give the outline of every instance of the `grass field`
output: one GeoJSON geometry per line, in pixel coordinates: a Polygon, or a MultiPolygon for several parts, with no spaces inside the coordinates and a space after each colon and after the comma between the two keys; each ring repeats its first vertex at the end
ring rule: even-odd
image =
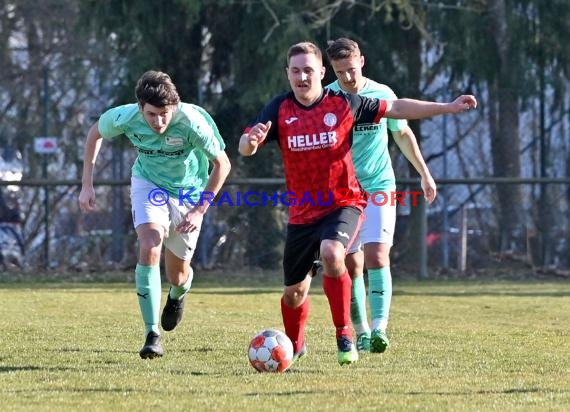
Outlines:
{"type": "Polygon", "coordinates": [[[335,342],[327,303],[319,283],[315,283],[311,292],[312,308],[307,330],[308,355],[285,374],[259,374],[247,363],[246,350],[250,338],[258,330],[271,327],[282,330],[279,303],[281,288],[276,284],[249,286],[218,285],[197,279],[188,301],[184,321],[174,332],[163,333],[166,356],[160,359],[142,361],[137,354],[144,339],[134,287],[131,283],[0,283],[0,400],[2,410],[105,411],[148,409],[170,411],[354,411],[402,410],[543,411],[570,410],[570,283],[495,282],[483,283],[437,282],[431,283],[395,282],[391,321],[389,331],[393,346],[384,354],[363,354],[358,364],[342,367],[337,364],[335,342]]]}

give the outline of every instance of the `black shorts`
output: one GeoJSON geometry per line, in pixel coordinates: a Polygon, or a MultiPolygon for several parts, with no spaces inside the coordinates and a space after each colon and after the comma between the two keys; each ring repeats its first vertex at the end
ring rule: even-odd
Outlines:
{"type": "Polygon", "coordinates": [[[313,262],[319,258],[320,245],[323,240],[339,240],[347,250],[359,228],[361,223],[362,213],[360,209],[353,207],[341,207],[316,222],[308,224],[288,224],[287,229],[287,234],[283,261],[284,277],[284,285],[289,286],[302,282],[313,266],[313,262]]]}

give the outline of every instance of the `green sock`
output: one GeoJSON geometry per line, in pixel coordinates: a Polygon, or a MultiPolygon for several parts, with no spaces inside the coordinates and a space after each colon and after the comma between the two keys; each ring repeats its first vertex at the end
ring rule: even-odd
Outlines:
{"type": "Polygon", "coordinates": [[[368,269],[369,285],[369,302],[371,313],[372,325],[372,329],[375,330],[379,329],[385,332],[387,327],[392,295],[392,281],[390,267],[389,266],[381,268],[368,269]]]}
{"type": "Polygon", "coordinates": [[[367,318],[366,307],[366,290],[364,280],[364,276],[361,275],[352,279],[352,295],[350,312],[351,310],[351,320],[357,335],[370,331],[367,318]]]}
{"type": "Polygon", "coordinates": [[[171,285],[169,292],[169,294],[170,298],[174,300],[179,300],[180,299],[190,290],[193,278],[193,269],[190,267],[188,278],[184,284],[180,286],[177,286],[171,285]]]}
{"type": "Polygon", "coordinates": [[[159,320],[161,293],[161,282],[160,269],[159,265],[153,266],[145,266],[138,263],[135,270],[135,282],[138,299],[142,317],[146,327],[145,336],[151,331],[159,333],[159,320]]]}

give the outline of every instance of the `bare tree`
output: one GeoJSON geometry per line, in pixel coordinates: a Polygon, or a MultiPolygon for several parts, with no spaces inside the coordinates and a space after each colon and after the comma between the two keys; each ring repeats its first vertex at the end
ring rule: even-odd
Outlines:
{"type": "MultiPolygon", "coordinates": [[[[105,89],[119,69],[110,64],[121,60],[114,56],[112,47],[95,41],[90,33],[78,27],[80,0],[48,0],[41,2],[29,0],[10,1],[4,0],[0,2],[0,77],[5,80],[0,84],[0,94],[2,102],[0,106],[0,120],[3,125],[0,137],[0,145],[15,148],[24,153],[25,169],[25,179],[73,179],[78,177],[82,166],[82,153],[81,146],[91,114],[109,104],[109,94],[105,89]],[[34,136],[54,136],[58,138],[59,153],[52,155],[43,155],[33,152],[34,136]]],[[[26,188],[22,202],[24,243],[28,247],[44,236],[45,213],[44,204],[44,191],[39,188],[26,188]]],[[[75,188],[63,187],[49,190],[49,209],[58,213],[51,214],[49,236],[54,236],[67,221],[67,232],[77,232],[78,219],[74,218],[75,206],[75,188]]]]}

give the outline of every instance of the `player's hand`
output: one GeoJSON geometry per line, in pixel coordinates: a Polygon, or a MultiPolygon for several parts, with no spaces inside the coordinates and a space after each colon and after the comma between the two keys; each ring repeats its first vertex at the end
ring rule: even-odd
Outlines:
{"type": "Polygon", "coordinates": [[[176,231],[183,233],[190,233],[194,231],[199,230],[202,224],[203,218],[203,213],[193,208],[185,215],[183,220],[176,226],[176,231]]]}
{"type": "Polygon", "coordinates": [[[437,195],[437,189],[436,184],[434,180],[431,175],[429,175],[421,178],[421,185],[424,195],[425,200],[429,204],[433,203],[437,195]]]}
{"type": "Polygon", "coordinates": [[[272,122],[269,121],[265,124],[261,123],[257,123],[256,125],[252,127],[248,134],[248,143],[256,147],[264,141],[271,127],[272,122]]]}
{"type": "Polygon", "coordinates": [[[461,113],[471,109],[475,109],[477,107],[477,103],[476,98],[472,95],[461,95],[449,104],[450,109],[450,113],[461,113]]]}
{"type": "Polygon", "coordinates": [[[89,212],[95,210],[95,192],[93,186],[89,187],[82,187],[78,200],[79,204],[80,210],[84,212],[89,212]]]}

